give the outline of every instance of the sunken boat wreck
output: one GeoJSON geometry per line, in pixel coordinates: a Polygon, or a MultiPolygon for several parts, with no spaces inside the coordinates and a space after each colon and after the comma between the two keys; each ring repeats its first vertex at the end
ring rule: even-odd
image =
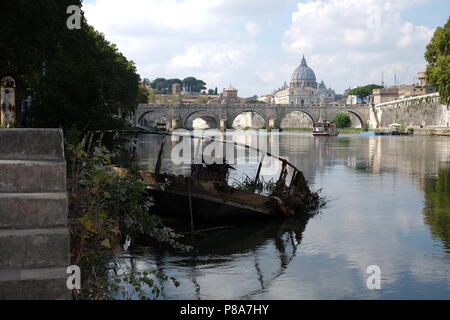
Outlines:
{"type": "MultiPolygon", "coordinates": [[[[138,171],[149,192],[154,200],[153,210],[160,215],[185,219],[189,217],[202,220],[238,220],[288,217],[306,215],[319,208],[321,200],[318,192],[312,192],[302,172],[286,160],[267,153],[264,154],[258,168],[256,175],[253,179],[247,178],[246,182],[237,186],[228,184],[229,172],[235,168],[223,162],[210,164],[203,163],[191,165],[190,175],[179,175],[164,173],[160,173],[164,143],[164,139],[159,153],[155,171],[138,171]],[[272,157],[281,162],[281,171],[277,181],[266,184],[260,175],[264,157],[272,157]],[[260,192],[262,187],[266,192],[260,192]]],[[[241,145],[248,150],[252,148],[247,145],[241,145]]],[[[217,140],[223,143],[230,142],[217,140]]]]}

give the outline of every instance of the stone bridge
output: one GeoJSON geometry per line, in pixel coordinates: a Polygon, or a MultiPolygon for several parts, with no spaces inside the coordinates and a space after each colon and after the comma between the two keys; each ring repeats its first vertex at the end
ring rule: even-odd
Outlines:
{"type": "Polygon", "coordinates": [[[342,112],[347,112],[356,116],[364,127],[369,121],[369,113],[370,107],[366,105],[340,105],[336,104],[306,105],[257,104],[225,104],[221,105],[217,104],[140,104],[135,112],[133,121],[135,125],[144,125],[151,123],[166,123],[167,127],[173,130],[180,128],[192,129],[194,120],[200,118],[207,122],[210,128],[223,129],[232,128],[234,120],[241,114],[248,112],[252,112],[259,115],[264,119],[265,127],[279,128],[283,119],[284,119],[294,112],[301,112],[305,114],[314,122],[333,119],[336,114],[342,112]]]}

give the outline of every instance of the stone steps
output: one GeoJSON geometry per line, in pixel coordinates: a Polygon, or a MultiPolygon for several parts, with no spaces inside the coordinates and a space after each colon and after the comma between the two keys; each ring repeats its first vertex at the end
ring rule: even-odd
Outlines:
{"type": "Polygon", "coordinates": [[[26,161],[22,160],[0,160],[0,193],[47,193],[60,192],[66,190],[66,180],[65,182],[66,168],[65,161],[60,160],[48,161],[40,161],[30,160],[26,161]]]}
{"type": "Polygon", "coordinates": [[[14,299],[31,300],[45,299],[46,300],[61,300],[70,298],[70,292],[67,288],[66,283],[67,279],[66,268],[46,268],[42,269],[16,270],[0,270],[0,300],[10,300],[14,299]]]}
{"type": "Polygon", "coordinates": [[[59,160],[64,159],[63,134],[62,130],[54,129],[8,129],[2,131],[0,135],[0,160],[59,160]]]}
{"type": "Polygon", "coordinates": [[[69,254],[69,233],[67,228],[52,229],[12,230],[0,230],[0,269],[15,269],[42,268],[67,265],[69,254]]]}
{"type": "Polygon", "coordinates": [[[62,129],[7,129],[0,131],[0,299],[70,299],[71,293],[66,286],[67,275],[65,273],[70,261],[70,237],[67,225],[68,205],[66,187],[66,166],[64,155],[62,129]]]}
{"type": "Polygon", "coordinates": [[[0,194],[0,229],[19,229],[42,228],[62,227],[67,225],[67,197],[66,193],[16,193],[0,194]]]}

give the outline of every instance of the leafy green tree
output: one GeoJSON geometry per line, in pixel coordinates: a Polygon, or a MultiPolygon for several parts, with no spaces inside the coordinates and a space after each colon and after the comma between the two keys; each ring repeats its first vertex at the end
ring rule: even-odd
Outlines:
{"type": "Polygon", "coordinates": [[[61,127],[65,129],[74,128],[80,131],[120,128],[125,125],[125,116],[133,112],[137,104],[140,78],[136,71],[134,63],[128,60],[118,51],[116,46],[110,43],[82,18],[80,30],[69,30],[66,26],[67,15],[66,10],[69,5],[81,5],[81,1],[63,0],[33,1],[18,0],[9,1],[2,5],[0,16],[2,23],[2,32],[0,70],[5,74],[13,76],[17,82],[17,100],[19,104],[23,97],[31,95],[33,99],[34,126],[43,127],[61,127]]]}
{"type": "Polygon", "coordinates": [[[450,17],[444,27],[438,27],[426,49],[425,58],[429,64],[426,70],[427,79],[432,85],[436,87],[440,95],[441,103],[446,104],[450,104],[450,17]]]}
{"type": "Polygon", "coordinates": [[[206,104],[208,102],[209,98],[207,96],[203,95],[199,95],[196,100],[195,103],[196,104],[206,104]]]}
{"type": "Polygon", "coordinates": [[[350,115],[346,113],[338,113],[335,117],[333,121],[339,129],[340,128],[347,128],[351,127],[352,123],[350,115]]]}
{"type": "Polygon", "coordinates": [[[195,77],[187,77],[182,81],[187,91],[197,92],[201,92],[202,90],[206,90],[206,84],[204,81],[196,79],[195,77]]]}
{"type": "Polygon", "coordinates": [[[157,103],[157,90],[154,89],[150,89],[148,94],[149,98],[149,100],[148,100],[150,104],[154,104],[157,103]]]}
{"type": "Polygon", "coordinates": [[[258,100],[258,96],[256,95],[254,95],[254,96],[246,98],[246,103],[251,104],[253,104],[262,103],[262,102],[258,100]]]}
{"type": "Polygon", "coordinates": [[[144,78],[143,80],[143,84],[150,88],[152,83],[152,81],[147,78],[144,78]]]}
{"type": "Polygon", "coordinates": [[[350,91],[349,94],[357,96],[361,98],[365,98],[372,94],[372,92],[374,89],[383,88],[382,86],[374,84],[371,84],[369,85],[358,87],[350,91]]]}
{"type": "Polygon", "coordinates": [[[168,81],[164,78],[158,78],[154,80],[151,85],[152,88],[157,90],[159,94],[164,94],[168,93],[169,88],[168,81]]]}
{"type": "Polygon", "coordinates": [[[139,83],[137,102],[140,103],[149,103],[149,91],[150,91],[147,86],[143,83],[141,83],[140,85],[139,83]]]}

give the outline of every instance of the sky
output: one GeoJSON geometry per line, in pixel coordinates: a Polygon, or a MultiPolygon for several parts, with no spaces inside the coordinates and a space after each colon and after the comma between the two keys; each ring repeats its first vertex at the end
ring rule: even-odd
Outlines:
{"type": "Polygon", "coordinates": [[[450,13],[450,0],[444,0],[206,0],[85,0],[83,8],[88,22],[105,35],[108,40],[116,44],[121,52],[129,59],[134,61],[142,78],[183,78],[191,76],[204,80],[209,88],[219,87],[219,91],[231,85],[238,89],[240,97],[261,96],[281,87],[285,81],[289,83],[292,74],[304,54],[309,65],[315,72],[318,81],[324,81],[327,86],[341,93],[347,88],[374,83],[381,83],[383,73],[385,85],[393,85],[396,76],[397,84],[408,84],[417,82],[417,72],[425,70],[424,51],[436,27],[445,25],[450,13]]]}

